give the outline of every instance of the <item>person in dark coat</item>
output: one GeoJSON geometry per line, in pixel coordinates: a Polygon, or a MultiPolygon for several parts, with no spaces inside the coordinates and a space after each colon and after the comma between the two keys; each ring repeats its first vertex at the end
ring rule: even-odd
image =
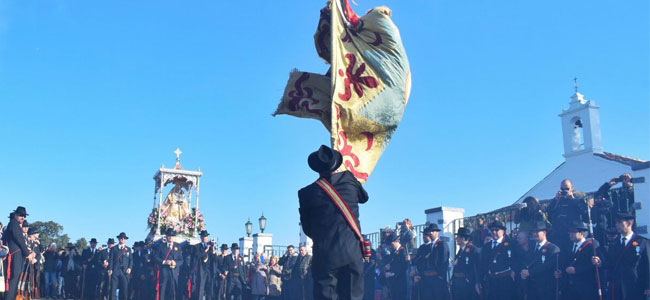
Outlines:
{"type": "Polygon", "coordinates": [[[547,240],[546,235],[548,229],[545,222],[537,222],[537,226],[532,231],[534,240],[536,241],[533,252],[529,260],[523,268],[520,273],[521,278],[528,279],[527,299],[534,300],[542,300],[555,298],[557,294],[555,272],[557,269],[558,258],[560,251],[559,247],[551,243],[547,240]]]}
{"type": "MultiPolygon", "coordinates": [[[[338,208],[333,201],[316,181],[298,191],[300,218],[303,230],[313,241],[312,271],[314,282],[314,299],[333,299],[339,297],[343,299],[362,299],[364,292],[362,243],[338,208]]],[[[359,209],[358,205],[367,202],[368,196],[361,184],[350,171],[331,173],[339,168],[342,163],[341,153],[323,145],[319,150],[309,155],[308,162],[310,168],[319,174],[319,178],[327,181],[338,193],[350,210],[357,225],[359,225],[359,209]]]]}
{"type": "MultiPolygon", "coordinates": [[[[618,300],[621,299],[646,299],[650,294],[650,252],[649,250],[650,244],[647,239],[640,236],[632,231],[633,221],[635,216],[629,213],[619,213],[616,217],[616,228],[619,234],[618,241],[609,247],[604,264],[609,271],[610,286],[612,299],[618,300]]],[[[592,261],[597,265],[602,265],[604,260],[597,256],[592,261]]]]}
{"type": "Polygon", "coordinates": [[[296,258],[296,262],[291,273],[291,278],[289,282],[289,287],[293,289],[292,296],[293,294],[294,299],[313,299],[313,291],[311,273],[311,266],[312,256],[308,254],[305,246],[300,246],[298,255],[296,258]]]}
{"type": "Polygon", "coordinates": [[[425,257],[422,257],[423,263],[418,269],[419,273],[420,297],[423,299],[449,299],[447,279],[447,272],[449,265],[449,249],[447,243],[443,241],[439,238],[440,230],[436,224],[430,224],[427,229],[425,234],[429,236],[431,243],[427,245],[428,247],[420,250],[425,257]]]}
{"type": "Polygon", "coordinates": [[[215,291],[217,294],[217,299],[220,300],[225,299],[226,293],[227,292],[225,268],[225,259],[228,255],[227,251],[228,249],[227,243],[220,246],[221,253],[216,256],[214,263],[215,263],[214,270],[216,280],[215,283],[215,291]]]}
{"type": "Polygon", "coordinates": [[[285,300],[293,300],[297,298],[296,294],[295,296],[296,291],[295,286],[291,285],[292,277],[292,273],[297,260],[298,256],[293,245],[288,245],[285,254],[279,259],[279,265],[282,266],[282,275],[281,277],[283,285],[282,294],[282,298],[285,300]]]}
{"type": "Polygon", "coordinates": [[[131,273],[133,265],[133,259],[131,249],[126,244],[128,237],[123,231],[117,237],[119,244],[114,247],[114,251],[112,251],[109,261],[109,272],[112,273],[112,282],[110,300],[115,299],[116,292],[119,288],[119,300],[126,300],[128,295],[128,278],[131,273]]]}
{"type": "Polygon", "coordinates": [[[179,274],[179,269],[183,262],[182,250],[181,250],[180,245],[174,242],[175,232],[170,228],[166,232],[166,243],[160,243],[155,251],[154,262],[159,266],[156,289],[160,300],[177,300],[177,289],[179,274]]]}
{"type": "Polygon", "coordinates": [[[573,243],[572,251],[569,260],[562,265],[560,275],[563,280],[563,299],[582,300],[598,299],[596,268],[591,260],[594,255],[594,248],[597,248],[596,241],[592,239],[589,240],[585,239],[588,232],[587,225],[581,222],[576,222],[569,230],[569,235],[573,243]]]}
{"type": "Polygon", "coordinates": [[[388,238],[393,250],[391,254],[387,257],[387,262],[385,266],[385,276],[387,279],[390,291],[391,300],[406,300],[406,295],[407,285],[406,280],[408,264],[406,249],[401,245],[397,236],[391,234],[388,238]]]}
{"type": "Polygon", "coordinates": [[[377,262],[376,251],[371,249],[371,255],[370,259],[364,262],[364,295],[363,300],[374,300],[375,282],[377,278],[376,274],[377,262]]]}
{"type": "Polygon", "coordinates": [[[585,201],[585,194],[573,189],[572,183],[569,179],[565,179],[561,183],[560,189],[553,200],[549,204],[546,209],[550,223],[552,224],[552,229],[549,235],[549,240],[561,249],[560,257],[561,261],[566,261],[570,252],[572,244],[567,233],[570,226],[575,222],[587,222],[588,220],[583,219],[587,214],[587,204],[585,201]]]}
{"type": "Polygon", "coordinates": [[[100,272],[100,281],[98,289],[98,293],[100,293],[101,298],[108,298],[110,293],[111,285],[112,280],[109,274],[109,263],[115,242],[113,238],[109,238],[107,241],[107,245],[106,248],[100,251],[98,260],[101,267],[100,272]]]}
{"type": "Polygon", "coordinates": [[[26,259],[30,260],[34,258],[35,254],[29,249],[23,234],[22,225],[27,215],[26,209],[19,205],[14,212],[10,216],[10,220],[2,236],[4,244],[8,246],[9,250],[9,255],[6,259],[7,263],[7,267],[5,273],[9,279],[8,282],[7,292],[5,294],[6,299],[15,299],[17,292],[18,281],[26,259]]]}
{"type": "Polygon", "coordinates": [[[82,299],[92,300],[97,299],[97,289],[100,277],[100,273],[101,267],[99,259],[99,252],[97,248],[97,240],[93,237],[90,241],[90,247],[82,251],[81,259],[82,269],[82,282],[84,283],[82,299]]]}
{"type": "Polygon", "coordinates": [[[514,269],[515,265],[514,252],[514,246],[510,240],[505,235],[506,226],[500,221],[494,221],[489,227],[492,236],[492,240],[487,242],[482,246],[481,253],[481,276],[484,277],[482,286],[485,299],[490,300],[505,300],[514,299],[516,292],[514,284],[514,269]]]}
{"type": "Polygon", "coordinates": [[[514,265],[516,290],[516,299],[523,299],[527,298],[529,277],[522,278],[521,271],[525,268],[529,261],[531,261],[535,251],[534,243],[532,243],[530,237],[531,233],[527,231],[518,231],[516,239],[517,244],[514,249],[514,253],[515,261],[514,265]]]}
{"type": "Polygon", "coordinates": [[[227,279],[226,288],[227,286],[226,300],[241,300],[243,296],[244,288],[246,281],[245,275],[246,275],[242,257],[239,254],[239,246],[236,242],[231,245],[231,254],[224,258],[224,268],[227,279]]]}
{"type": "Polygon", "coordinates": [[[214,264],[216,256],[216,247],[213,243],[209,242],[209,234],[207,230],[200,231],[201,243],[193,246],[193,252],[192,259],[194,274],[194,283],[196,287],[196,291],[192,295],[193,299],[202,300],[204,296],[208,299],[212,299],[213,289],[214,264]]]}
{"type": "Polygon", "coordinates": [[[65,252],[61,258],[62,260],[62,275],[64,279],[64,292],[66,299],[68,298],[77,299],[80,291],[78,289],[78,277],[80,274],[82,266],[81,265],[81,257],[78,255],[74,245],[72,243],[68,243],[65,252]]]}
{"type": "Polygon", "coordinates": [[[453,268],[451,288],[452,299],[457,300],[469,300],[478,299],[478,292],[477,279],[479,278],[480,252],[478,248],[470,241],[471,237],[469,229],[461,226],[456,233],[456,242],[458,246],[458,252],[453,262],[454,267],[453,268]]]}
{"type": "Polygon", "coordinates": [[[45,298],[53,298],[56,296],[57,270],[57,263],[59,259],[55,243],[51,243],[46,250],[44,254],[45,261],[43,265],[43,269],[45,273],[45,288],[44,293],[45,298]]]}

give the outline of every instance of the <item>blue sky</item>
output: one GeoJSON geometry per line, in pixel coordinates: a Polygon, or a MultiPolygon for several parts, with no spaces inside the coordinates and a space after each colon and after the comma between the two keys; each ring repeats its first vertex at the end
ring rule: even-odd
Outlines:
{"type": "MultiPolygon", "coordinates": [[[[104,240],[125,230],[134,240],[146,236],[146,219],[152,205],[154,171],[162,164],[173,166],[177,146],[183,151],[182,164],[187,169],[202,168],[201,205],[210,232],[224,242],[233,242],[243,235],[247,217],[255,221],[264,212],[276,244],[298,243],[297,190],[316,179],[306,164],[306,155],[328,141],[328,134],[317,121],[283,116],[271,118],[291,69],[325,73],[327,67],[315,54],[312,37],[323,1],[286,1],[195,1],[190,4],[173,1],[114,1],[103,3],[80,1],[0,1],[0,158],[1,213],[7,214],[19,204],[27,207],[31,220],[56,220],[72,238],[95,237],[104,240]]],[[[424,224],[424,210],[441,205],[466,208],[469,215],[510,204],[563,161],[559,112],[567,107],[576,75],[582,93],[600,106],[604,150],[650,160],[649,9],[647,0],[620,4],[609,1],[443,1],[356,0],[360,14],[377,5],[389,5],[399,26],[412,69],[412,93],[402,122],[366,186],[371,198],[361,209],[363,230],[368,233],[405,217],[424,224]]]]}

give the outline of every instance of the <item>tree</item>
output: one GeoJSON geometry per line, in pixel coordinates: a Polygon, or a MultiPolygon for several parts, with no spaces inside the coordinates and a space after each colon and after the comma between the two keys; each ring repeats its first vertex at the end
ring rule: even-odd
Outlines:
{"type": "Polygon", "coordinates": [[[57,244],[58,248],[65,248],[69,241],[69,237],[65,234],[61,234],[63,230],[63,226],[53,221],[41,222],[42,221],[37,221],[30,224],[30,228],[31,227],[37,228],[40,233],[39,238],[43,247],[47,247],[53,242],[57,244]]]}
{"type": "Polygon", "coordinates": [[[78,254],[81,254],[83,250],[87,248],[88,247],[88,243],[86,239],[83,237],[81,238],[79,238],[75,243],[75,247],[77,251],[78,254]]]}

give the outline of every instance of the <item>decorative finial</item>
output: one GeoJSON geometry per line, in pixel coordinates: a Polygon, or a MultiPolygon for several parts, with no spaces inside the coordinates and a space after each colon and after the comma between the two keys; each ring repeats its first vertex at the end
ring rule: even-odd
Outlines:
{"type": "Polygon", "coordinates": [[[174,152],[176,155],[176,162],[175,169],[182,169],[181,165],[180,164],[180,154],[182,154],[182,152],[178,147],[174,152]]]}
{"type": "Polygon", "coordinates": [[[574,89],[576,93],[578,92],[577,77],[574,77],[574,89]]]}

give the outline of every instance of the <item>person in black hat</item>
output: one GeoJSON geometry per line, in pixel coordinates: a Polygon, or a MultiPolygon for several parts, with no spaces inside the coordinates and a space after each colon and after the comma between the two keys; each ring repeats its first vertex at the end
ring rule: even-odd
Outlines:
{"type": "Polygon", "coordinates": [[[471,243],[471,233],[469,229],[465,227],[461,227],[457,230],[456,237],[456,243],[458,246],[458,252],[453,262],[453,270],[451,283],[452,299],[459,300],[479,299],[477,283],[479,276],[480,252],[478,248],[471,243]]]}
{"type": "Polygon", "coordinates": [[[115,242],[114,238],[109,238],[107,241],[106,248],[102,249],[99,253],[98,259],[98,263],[100,267],[100,280],[98,289],[98,293],[100,293],[100,298],[109,297],[111,277],[108,273],[109,269],[109,263],[115,242]]]}
{"type": "Polygon", "coordinates": [[[419,284],[420,288],[419,292],[422,299],[446,299],[449,297],[447,277],[446,275],[449,264],[449,248],[447,243],[439,239],[440,229],[436,224],[431,224],[427,227],[426,234],[431,242],[426,250],[423,250],[424,253],[423,262],[418,270],[419,278],[419,284]]]}
{"type": "MultiPolygon", "coordinates": [[[[431,242],[432,242],[430,234],[431,232],[431,228],[432,227],[428,226],[423,229],[422,233],[422,237],[423,243],[419,246],[414,255],[410,263],[415,267],[415,274],[411,275],[413,276],[414,290],[413,288],[412,298],[419,299],[420,297],[420,290],[423,288],[421,282],[421,275],[427,267],[427,258],[432,246],[431,242]]],[[[367,289],[365,293],[367,295],[373,291],[367,289]]]]}
{"type": "Polygon", "coordinates": [[[514,269],[515,264],[514,255],[514,246],[510,240],[505,235],[506,226],[500,221],[495,221],[488,226],[490,231],[492,240],[487,242],[482,246],[481,255],[481,266],[483,282],[481,286],[483,290],[482,293],[487,300],[494,300],[513,299],[516,291],[514,285],[514,269]]]}
{"type": "MultiPolygon", "coordinates": [[[[588,229],[586,224],[581,222],[575,222],[569,229],[569,236],[573,244],[569,260],[563,263],[560,270],[556,272],[556,277],[561,277],[563,282],[563,289],[562,293],[565,299],[585,300],[592,299],[598,299],[598,289],[596,272],[596,268],[591,260],[594,255],[594,247],[598,247],[597,241],[591,239],[587,240],[588,229]]],[[[599,276],[603,276],[602,271],[599,276]]]]}
{"type": "Polygon", "coordinates": [[[78,299],[80,291],[78,288],[78,278],[81,274],[81,257],[77,253],[74,244],[68,243],[66,247],[65,251],[62,257],[62,263],[61,272],[65,283],[64,286],[64,291],[66,298],[78,299]]]}
{"type": "MultiPolygon", "coordinates": [[[[300,206],[299,210],[302,229],[313,241],[312,276],[314,280],[314,296],[318,299],[326,298],[361,299],[364,293],[362,242],[328,194],[318,181],[305,187],[298,192],[300,206]]],[[[358,227],[359,221],[359,204],[366,203],[368,199],[368,195],[360,183],[350,171],[334,173],[341,165],[343,160],[340,152],[323,145],[319,150],[309,155],[308,162],[310,168],[319,174],[319,180],[324,180],[335,189],[349,209],[358,227]]]]}
{"type": "Polygon", "coordinates": [[[159,300],[166,300],[177,299],[177,293],[176,288],[178,284],[179,270],[183,262],[182,250],[178,244],[174,242],[175,232],[170,228],[166,230],[166,243],[160,243],[158,246],[155,257],[155,261],[159,267],[159,275],[157,279],[157,283],[156,290],[159,291],[159,300]]]}
{"type": "Polygon", "coordinates": [[[529,299],[553,299],[559,291],[555,289],[556,283],[555,273],[557,269],[558,255],[560,251],[559,247],[549,242],[546,237],[548,229],[545,222],[541,221],[536,224],[532,231],[534,240],[536,241],[535,247],[529,261],[526,262],[519,275],[523,279],[528,281],[527,295],[529,299]]]}
{"type": "Polygon", "coordinates": [[[119,300],[126,300],[128,295],[128,281],[133,265],[132,250],[125,244],[129,237],[122,231],[117,237],[119,243],[112,252],[109,261],[109,272],[112,273],[112,282],[110,300],[115,299],[116,292],[119,288],[119,300]]]}
{"type": "Polygon", "coordinates": [[[620,213],[616,215],[616,228],[619,234],[617,241],[610,246],[605,256],[604,265],[602,260],[598,255],[591,260],[598,266],[603,266],[607,269],[609,276],[612,299],[644,299],[650,296],[650,258],[649,243],[647,239],[638,235],[632,230],[635,216],[629,213],[620,213]]]}
{"type": "Polygon", "coordinates": [[[225,259],[228,255],[227,251],[229,248],[227,244],[223,244],[219,247],[221,252],[215,257],[215,266],[214,268],[215,272],[215,276],[216,282],[215,291],[219,300],[224,299],[227,291],[226,282],[226,273],[225,275],[226,268],[225,263],[225,259]]]}
{"type": "Polygon", "coordinates": [[[212,298],[213,290],[213,281],[216,250],[214,243],[209,241],[209,233],[205,230],[200,232],[201,243],[193,246],[192,257],[192,270],[194,270],[194,284],[196,288],[196,291],[192,293],[192,297],[198,300],[202,300],[205,295],[207,300],[212,298]]]}
{"type": "Polygon", "coordinates": [[[101,267],[99,262],[99,252],[97,248],[97,238],[92,238],[89,243],[90,247],[82,251],[81,259],[82,267],[82,276],[81,280],[84,285],[81,297],[83,299],[92,300],[97,299],[97,288],[100,276],[101,267]]]}
{"type": "Polygon", "coordinates": [[[242,257],[239,254],[239,246],[236,242],[231,245],[231,254],[225,257],[224,261],[224,265],[225,273],[227,277],[227,288],[226,299],[231,300],[241,300],[243,295],[243,289],[246,281],[245,276],[245,271],[242,257]]]}
{"type": "Polygon", "coordinates": [[[10,216],[10,220],[2,236],[4,244],[8,246],[9,250],[9,256],[5,259],[8,265],[5,271],[5,275],[8,281],[7,291],[5,295],[6,299],[15,299],[17,292],[18,281],[24,265],[25,259],[31,260],[35,257],[35,253],[29,249],[23,234],[21,225],[24,221],[26,216],[28,215],[25,208],[20,205],[10,216]]]}
{"type": "Polygon", "coordinates": [[[407,283],[406,273],[408,266],[407,255],[406,250],[400,243],[399,237],[395,235],[388,235],[386,242],[390,244],[392,252],[388,257],[385,267],[385,276],[389,283],[389,287],[391,298],[391,300],[402,300],[406,299],[407,283]]]}

